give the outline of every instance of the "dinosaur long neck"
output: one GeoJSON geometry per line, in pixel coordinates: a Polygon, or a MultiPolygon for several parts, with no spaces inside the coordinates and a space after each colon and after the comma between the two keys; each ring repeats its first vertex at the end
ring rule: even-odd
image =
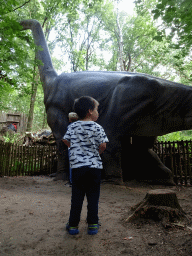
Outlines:
{"type": "Polygon", "coordinates": [[[34,41],[38,48],[40,46],[42,49],[36,51],[36,57],[37,59],[42,61],[43,63],[43,65],[38,65],[40,76],[41,81],[43,84],[44,90],[45,92],[47,88],[52,80],[53,79],[58,76],[57,75],[57,74],[53,67],[50,55],[47,44],[45,38],[42,28],[40,24],[37,20],[23,20],[25,21],[21,21],[20,23],[23,27],[24,30],[29,29],[31,29],[33,35],[34,41]]]}

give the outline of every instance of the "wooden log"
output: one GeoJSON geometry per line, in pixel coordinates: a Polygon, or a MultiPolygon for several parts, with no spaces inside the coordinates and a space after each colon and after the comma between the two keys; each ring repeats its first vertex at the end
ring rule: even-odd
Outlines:
{"type": "Polygon", "coordinates": [[[134,211],[125,221],[130,222],[140,218],[145,218],[152,219],[160,221],[166,218],[167,220],[172,221],[176,219],[180,219],[186,216],[179,203],[175,192],[171,190],[163,189],[159,189],[155,190],[152,190],[147,193],[143,201],[142,201],[131,208],[132,211],[134,211]]]}

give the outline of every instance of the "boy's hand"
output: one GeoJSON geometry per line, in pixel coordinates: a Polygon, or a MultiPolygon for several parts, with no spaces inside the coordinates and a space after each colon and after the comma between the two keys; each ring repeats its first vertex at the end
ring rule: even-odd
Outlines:
{"type": "Polygon", "coordinates": [[[102,154],[103,152],[106,148],[106,143],[102,143],[101,145],[100,143],[99,150],[99,154],[102,154]]]}
{"type": "Polygon", "coordinates": [[[68,146],[66,147],[70,147],[70,142],[66,140],[63,139],[62,141],[68,146]]]}

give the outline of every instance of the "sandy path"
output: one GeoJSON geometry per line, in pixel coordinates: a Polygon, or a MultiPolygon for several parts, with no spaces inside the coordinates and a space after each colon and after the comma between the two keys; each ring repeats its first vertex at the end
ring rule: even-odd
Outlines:
{"type": "MultiPolygon", "coordinates": [[[[116,256],[117,255],[149,256],[164,255],[192,255],[192,246],[191,242],[192,234],[192,230],[163,230],[162,226],[158,223],[130,224],[125,224],[123,220],[127,217],[131,206],[142,200],[149,189],[154,188],[165,188],[162,186],[141,186],[130,184],[130,187],[107,184],[101,184],[100,211],[100,220],[102,225],[97,235],[91,236],[87,235],[86,212],[86,199],[84,203],[80,224],[79,226],[80,234],[76,236],[70,236],[65,229],[65,225],[68,220],[70,206],[71,188],[65,185],[63,181],[52,182],[54,181],[47,177],[16,177],[12,178],[0,178],[0,255],[5,256],[9,255],[14,256],[25,256],[52,255],[56,256],[75,255],[85,255],[89,256],[104,255],[116,256]]],[[[179,200],[184,210],[187,210],[189,215],[192,211],[192,187],[183,189],[171,188],[177,190],[179,200]]]]}

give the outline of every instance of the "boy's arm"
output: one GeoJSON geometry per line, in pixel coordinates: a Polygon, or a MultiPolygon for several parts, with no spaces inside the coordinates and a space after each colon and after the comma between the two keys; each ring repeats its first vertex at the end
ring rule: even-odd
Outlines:
{"type": "Polygon", "coordinates": [[[70,142],[64,139],[62,139],[63,142],[69,147],[70,147],[70,142]]]}
{"type": "Polygon", "coordinates": [[[99,147],[99,154],[102,154],[103,152],[106,148],[106,143],[104,142],[105,143],[101,143],[99,147]]]}

